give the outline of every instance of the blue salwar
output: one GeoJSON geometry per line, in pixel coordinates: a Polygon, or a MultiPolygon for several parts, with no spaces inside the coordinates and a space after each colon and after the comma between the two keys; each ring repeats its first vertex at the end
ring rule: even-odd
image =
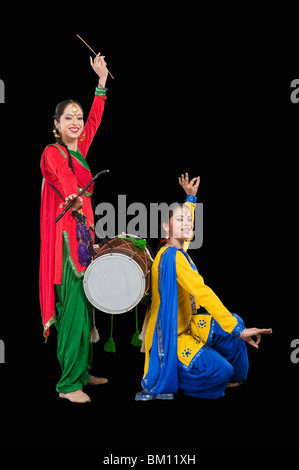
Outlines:
{"type": "MultiPolygon", "coordinates": [[[[221,398],[228,383],[233,382],[246,381],[249,366],[247,350],[245,341],[224,331],[214,319],[213,333],[211,341],[202,349],[201,353],[195,360],[191,369],[187,370],[181,366],[178,360],[179,388],[183,394],[196,397],[212,399],[221,398]]],[[[233,314],[241,324],[242,319],[237,315],[233,314]]]]}

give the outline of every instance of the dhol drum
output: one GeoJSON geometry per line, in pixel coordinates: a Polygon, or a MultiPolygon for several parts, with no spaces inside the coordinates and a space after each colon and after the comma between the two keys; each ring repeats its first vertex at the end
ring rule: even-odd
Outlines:
{"type": "Polygon", "coordinates": [[[146,246],[146,241],[134,235],[121,234],[96,248],[93,260],[86,270],[83,281],[85,294],[92,305],[101,311],[112,314],[120,314],[129,311],[139,303],[149,290],[150,284],[150,270],[153,260],[151,253],[146,246]]]}

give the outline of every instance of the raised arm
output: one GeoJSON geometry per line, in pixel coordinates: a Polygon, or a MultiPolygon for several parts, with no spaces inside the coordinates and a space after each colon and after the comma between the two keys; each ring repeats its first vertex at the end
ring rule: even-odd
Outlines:
{"type": "Polygon", "coordinates": [[[108,70],[104,58],[105,57],[98,54],[93,61],[90,56],[90,63],[94,71],[98,77],[98,84],[95,91],[95,97],[82,133],[82,139],[79,139],[78,146],[82,154],[85,158],[94,137],[97,131],[102,119],[106,97],[106,82],[108,74],[108,70]]]}
{"type": "MultiPolygon", "coordinates": [[[[193,224],[194,224],[194,215],[197,198],[196,196],[198,189],[200,181],[200,177],[199,176],[194,178],[190,181],[189,180],[189,174],[185,172],[185,176],[183,173],[179,179],[179,183],[183,188],[186,193],[187,194],[185,203],[189,208],[191,212],[193,224]]],[[[192,240],[192,238],[190,238],[190,240],[184,242],[184,251],[187,251],[189,245],[192,240]]]]}

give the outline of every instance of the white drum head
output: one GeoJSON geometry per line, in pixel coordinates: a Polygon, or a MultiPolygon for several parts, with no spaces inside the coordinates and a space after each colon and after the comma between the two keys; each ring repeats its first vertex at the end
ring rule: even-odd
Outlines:
{"type": "Polygon", "coordinates": [[[118,314],[131,310],[142,299],[145,289],[145,283],[144,274],[141,268],[134,260],[120,253],[109,253],[96,258],[88,267],[84,276],[83,282],[85,293],[90,303],[98,309],[107,313],[118,314]]]}

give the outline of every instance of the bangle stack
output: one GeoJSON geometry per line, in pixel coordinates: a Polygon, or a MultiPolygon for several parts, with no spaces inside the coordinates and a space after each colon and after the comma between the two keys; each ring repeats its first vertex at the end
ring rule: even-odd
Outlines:
{"type": "Polygon", "coordinates": [[[106,96],[106,94],[107,88],[97,86],[95,90],[95,94],[96,96],[100,96],[102,97],[106,96]]]}

